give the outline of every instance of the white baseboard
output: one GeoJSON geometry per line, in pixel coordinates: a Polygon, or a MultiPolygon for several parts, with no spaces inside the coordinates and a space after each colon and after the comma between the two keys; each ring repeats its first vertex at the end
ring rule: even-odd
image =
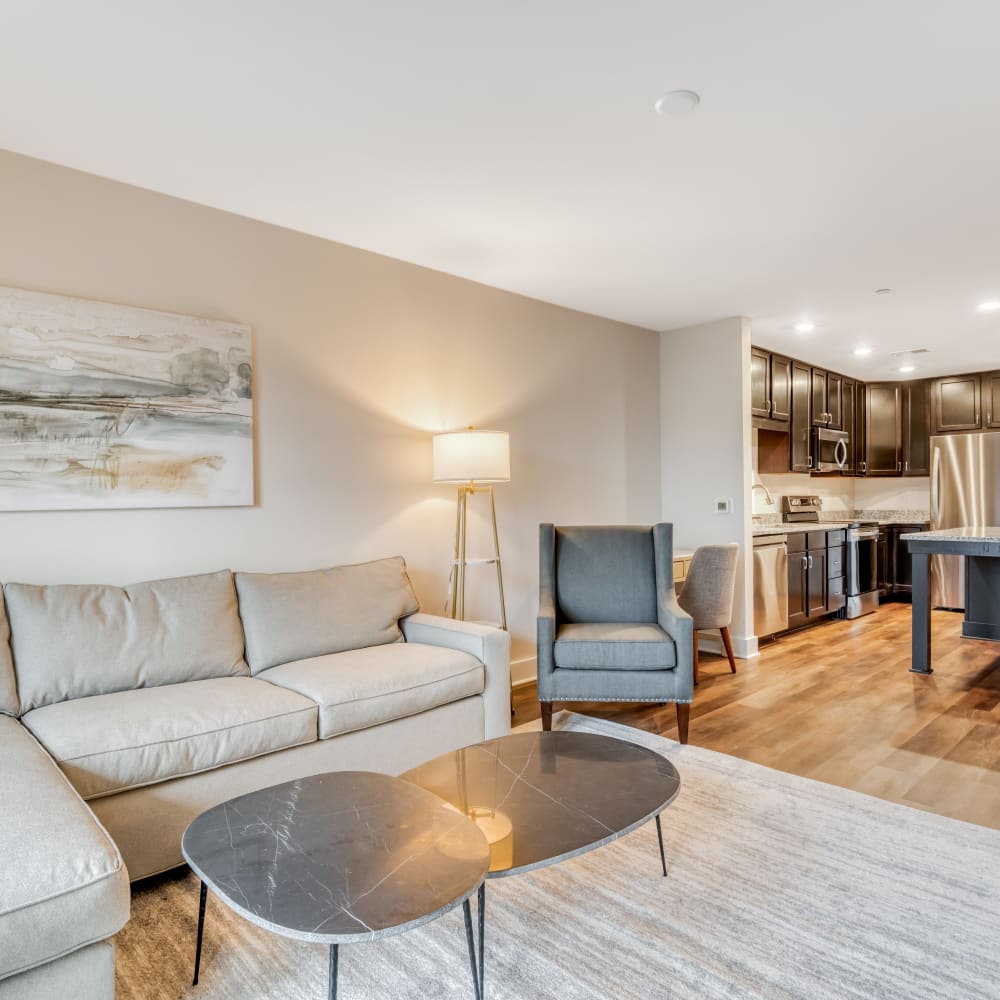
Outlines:
{"type": "Polygon", "coordinates": [[[537,677],[537,661],[535,656],[518,659],[511,662],[511,682],[513,687],[517,687],[534,682],[537,677]]]}
{"type": "MultiPolygon", "coordinates": [[[[756,636],[748,636],[742,637],[730,634],[734,656],[739,659],[750,659],[759,656],[758,641],[756,636]]],[[[714,632],[699,632],[699,649],[721,655],[725,655],[724,647],[722,642],[721,635],[714,632]]]]}

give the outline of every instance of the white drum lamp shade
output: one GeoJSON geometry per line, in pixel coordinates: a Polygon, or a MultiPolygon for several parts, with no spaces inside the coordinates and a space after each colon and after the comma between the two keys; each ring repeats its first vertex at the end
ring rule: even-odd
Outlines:
{"type": "Polygon", "coordinates": [[[433,439],[433,479],[435,483],[487,483],[506,482],[510,480],[510,464],[509,437],[508,432],[470,429],[464,431],[436,434],[433,439]]]}

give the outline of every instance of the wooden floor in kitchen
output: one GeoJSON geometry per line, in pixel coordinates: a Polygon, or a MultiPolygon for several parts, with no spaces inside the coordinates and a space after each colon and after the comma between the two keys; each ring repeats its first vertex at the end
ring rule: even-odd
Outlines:
{"type": "MultiPolygon", "coordinates": [[[[701,679],[692,708],[689,742],[784,771],[850,788],[889,800],[1000,829],[1000,645],[960,638],[961,615],[945,612],[933,612],[933,675],[923,676],[909,673],[910,607],[906,604],[885,604],[875,614],[853,621],[830,621],[763,646],[758,659],[737,662],[738,674],[732,675],[724,658],[702,654],[701,679]]],[[[676,738],[675,707],[579,703],[565,707],[676,738]]],[[[536,688],[533,684],[515,689],[515,726],[539,717],[536,688]]]]}

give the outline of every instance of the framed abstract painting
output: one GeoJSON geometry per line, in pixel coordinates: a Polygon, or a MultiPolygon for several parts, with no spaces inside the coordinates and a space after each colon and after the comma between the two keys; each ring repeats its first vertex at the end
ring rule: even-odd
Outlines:
{"type": "Polygon", "coordinates": [[[0,511],[253,505],[254,498],[251,328],[240,324],[0,287],[0,511]]]}

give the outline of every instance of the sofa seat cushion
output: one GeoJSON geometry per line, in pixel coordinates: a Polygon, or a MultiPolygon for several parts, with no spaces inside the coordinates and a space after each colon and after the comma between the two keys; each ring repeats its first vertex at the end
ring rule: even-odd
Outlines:
{"type": "Polygon", "coordinates": [[[82,796],[89,799],[206,770],[317,740],[317,706],[303,696],[248,677],[229,677],[127,691],[64,702],[31,711],[21,719],[47,749],[82,796]]]}
{"type": "Polygon", "coordinates": [[[553,653],[556,666],[561,668],[619,670],[654,670],[673,669],[677,663],[675,644],[668,634],[655,623],[574,623],[561,625],[557,630],[553,653]]]}
{"type": "Polygon", "coordinates": [[[468,653],[436,646],[406,642],[365,648],[310,658],[272,668],[259,675],[259,679],[295,691],[319,704],[319,737],[323,739],[412,715],[484,692],[485,670],[480,660],[468,653]]]}
{"type": "Polygon", "coordinates": [[[112,936],[128,921],[130,905],[128,874],[114,843],[33,736],[17,720],[0,715],[0,843],[3,857],[0,866],[0,980],[112,936]]]}

